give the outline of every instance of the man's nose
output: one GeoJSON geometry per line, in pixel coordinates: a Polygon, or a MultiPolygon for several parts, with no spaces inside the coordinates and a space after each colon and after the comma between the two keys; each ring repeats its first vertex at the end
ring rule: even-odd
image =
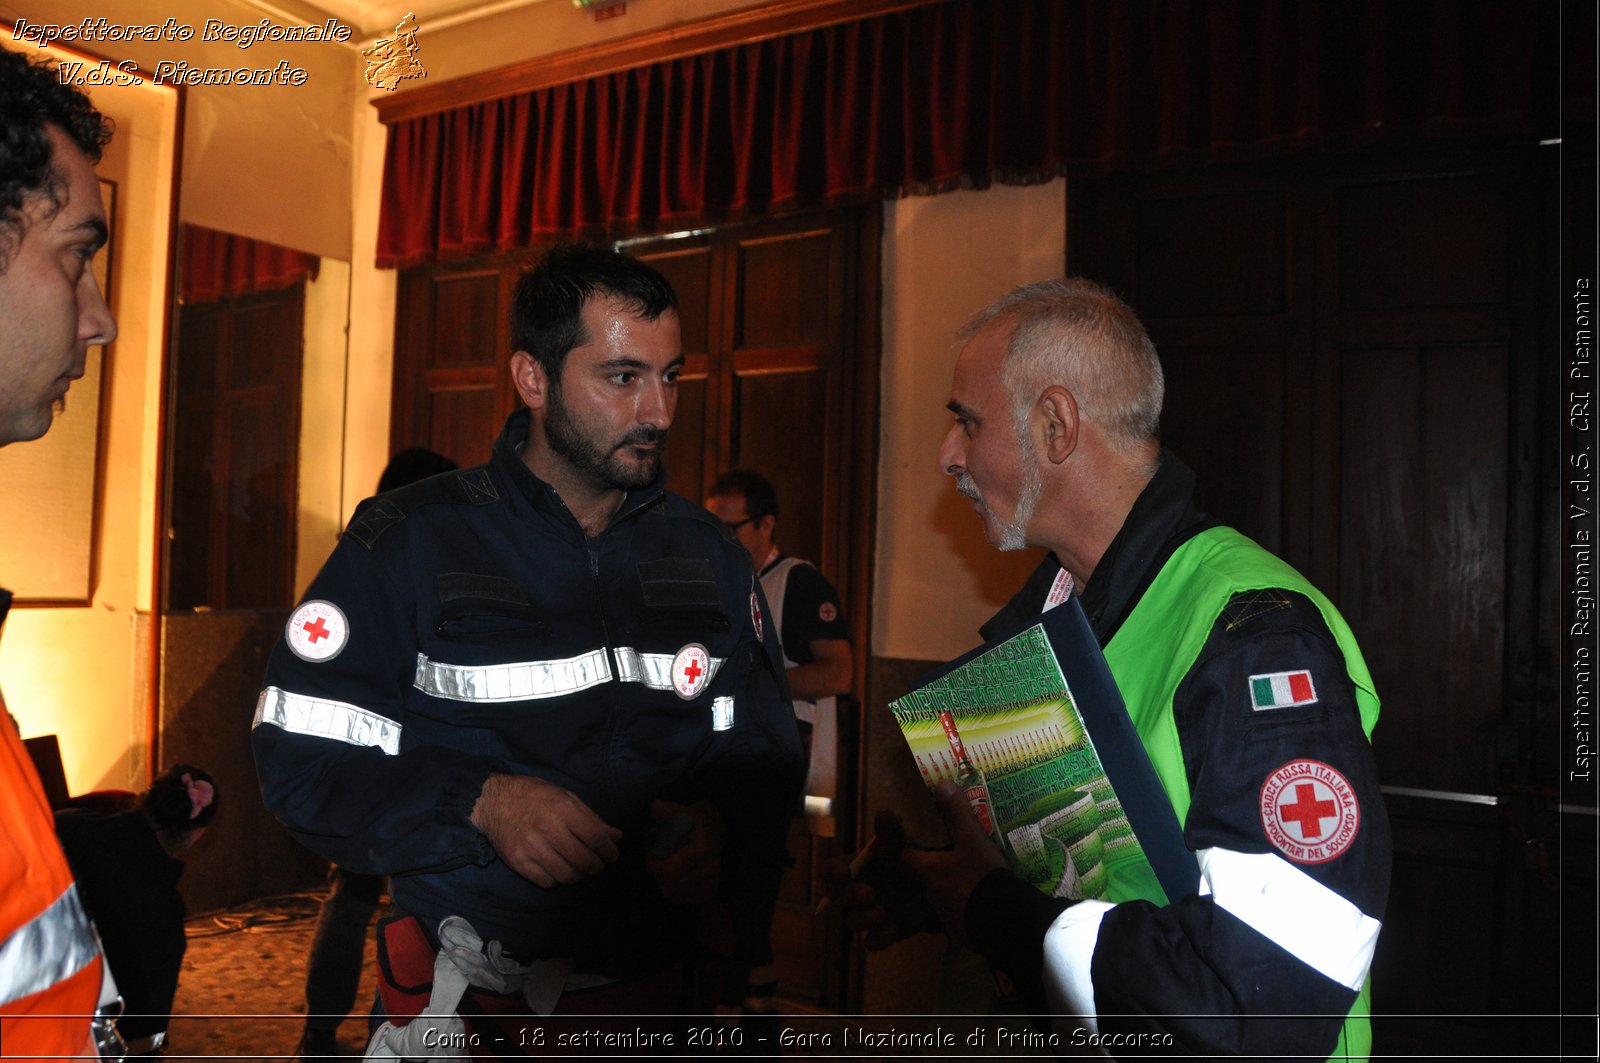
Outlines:
{"type": "Polygon", "coordinates": [[[106,345],[115,340],[118,332],[117,324],[92,273],[87,271],[80,284],[78,338],[89,346],[106,345]]]}
{"type": "Polygon", "coordinates": [[[639,423],[646,424],[663,431],[669,428],[673,418],[677,396],[675,384],[662,380],[657,380],[653,384],[647,385],[637,415],[639,423]]]}
{"type": "Polygon", "coordinates": [[[940,471],[949,475],[959,475],[964,469],[964,438],[959,424],[952,424],[942,441],[937,454],[937,459],[940,471]]]}

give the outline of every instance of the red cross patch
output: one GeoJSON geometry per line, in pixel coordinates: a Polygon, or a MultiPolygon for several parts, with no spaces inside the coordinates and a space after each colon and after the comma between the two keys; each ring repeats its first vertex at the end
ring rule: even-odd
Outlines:
{"type": "Polygon", "coordinates": [[[691,643],[684,646],[675,655],[671,665],[671,678],[676,693],[685,700],[693,699],[702,691],[709,677],[710,667],[709,654],[703,646],[691,643]]]}
{"type": "Polygon", "coordinates": [[[290,650],[303,659],[312,662],[323,662],[337,656],[346,644],[349,631],[346,617],[339,608],[329,601],[311,600],[300,605],[291,616],[285,628],[285,640],[290,650]]]}
{"type": "Polygon", "coordinates": [[[1264,831],[1269,842],[1291,860],[1301,863],[1320,863],[1335,859],[1350,847],[1358,833],[1360,824],[1359,803],[1347,779],[1331,766],[1316,760],[1302,759],[1289,762],[1268,775],[1261,791],[1260,807],[1264,831]]]}
{"type": "Polygon", "coordinates": [[[820,620],[826,623],[830,623],[836,619],[838,614],[836,607],[832,602],[824,601],[820,604],[818,614],[820,620]]]}
{"type": "Polygon", "coordinates": [[[758,642],[764,640],[763,620],[758,597],[753,589],[750,596],[751,617],[758,642]]]}

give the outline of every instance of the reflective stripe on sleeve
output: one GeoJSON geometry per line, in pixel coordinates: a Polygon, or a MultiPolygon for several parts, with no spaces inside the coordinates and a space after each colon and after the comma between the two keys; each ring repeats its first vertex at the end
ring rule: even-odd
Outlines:
{"type": "Polygon", "coordinates": [[[1091,975],[1091,966],[1102,918],[1114,905],[1104,901],[1086,900],[1074,904],[1061,913],[1046,932],[1044,940],[1044,981],[1053,1012],[1077,1017],[1093,1033],[1098,1033],[1097,1010],[1091,975]]]}
{"type": "MultiPolygon", "coordinates": [[[[631,647],[619,647],[614,650],[618,665],[618,678],[624,682],[636,682],[656,690],[675,690],[671,670],[676,654],[641,653],[631,647]]],[[[726,659],[710,657],[704,684],[709,685],[726,659]]]]}
{"type": "Polygon", "coordinates": [[[252,729],[263,724],[273,725],[291,733],[341,741],[354,745],[376,747],[388,756],[400,753],[401,727],[399,723],[355,705],[298,694],[270,685],[259,694],[252,729]]]}
{"type": "Polygon", "coordinates": [[[1382,923],[1364,914],[1357,906],[1274,853],[1250,854],[1215,848],[1197,853],[1201,874],[1200,895],[1213,895],[1216,904],[1323,975],[1355,991],[1362,989],[1382,923]]]}
{"type": "MultiPolygon", "coordinates": [[[[618,647],[609,653],[602,648],[560,660],[512,662],[498,665],[469,666],[441,663],[419,653],[413,686],[424,693],[449,700],[486,703],[524,701],[558,697],[586,690],[613,680],[638,683],[655,690],[674,690],[671,674],[674,654],[641,653],[632,647],[618,647]],[[610,664],[614,653],[616,662],[615,673],[610,664]]],[[[705,683],[709,683],[725,660],[710,657],[705,683]]]]}
{"type": "Polygon", "coordinates": [[[0,946],[0,1006],[8,1005],[45,990],[73,976],[94,960],[99,953],[97,940],[74,885],[70,884],[60,896],[34,918],[11,933],[0,946]]]}

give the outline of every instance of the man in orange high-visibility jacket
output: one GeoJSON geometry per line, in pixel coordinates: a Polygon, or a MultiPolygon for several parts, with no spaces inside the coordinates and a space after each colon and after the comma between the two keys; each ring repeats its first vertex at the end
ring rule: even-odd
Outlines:
{"type": "MultiPolygon", "coordinates": [[[[0,48],[0,323],[0,446],[44,435],[71,382],[83,375],[88,347],[110,343],[117,328],[89,265],[107,239],[107,223],[94,166],[110,134],[109,126],[81,92],[63,83],[55,69],[0,48]]],[[[0,884],[0,1054],[48,1059],[93,1056],[92,1018],[102,993],[103,966],[98,943],[55,835],[52,813],[11,714],[0,711],[0,884]]],[[[12,596],[0,589],[0,623],[4,620],[12,596]]]]}

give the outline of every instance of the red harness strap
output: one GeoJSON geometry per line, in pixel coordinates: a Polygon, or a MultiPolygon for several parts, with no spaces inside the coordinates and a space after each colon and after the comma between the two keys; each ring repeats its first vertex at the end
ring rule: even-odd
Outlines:
{"type": "MultiPolygon", "coordinates": [[[[563,993],[550,1017],[530,1015],[521,995],[500,994],[471,985],[458,1008],[469,1035],[466,1047],[475,1058],[555,1055],[615,1055],[666,1054],[683,1048],[687,1023],[679,1014],[684,1005],[680,995],[684,983],[679,970],[673,969],[650,977],[563,993]]],[[[377,946],[379,992],[388,1021],[398,1027],[408,1024],[424,1010],[431,996],[436,951],[414,916],[396,916],[379,921],[377,946]]]]}

